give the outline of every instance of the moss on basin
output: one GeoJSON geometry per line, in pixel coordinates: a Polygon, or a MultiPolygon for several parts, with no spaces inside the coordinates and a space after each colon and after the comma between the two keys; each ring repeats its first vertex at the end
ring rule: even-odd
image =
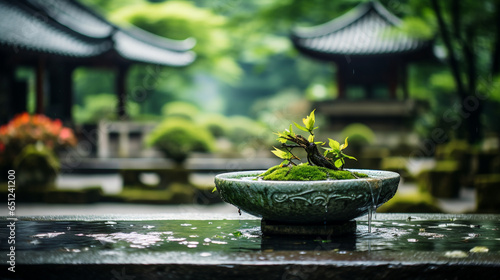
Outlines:
{"type": "Polygon", "coordinates": [[[295,166],[287,167],[283,167],[279,165],[270,168],[265,172],[259,175],[263,180],[284,181],[304,181],[333,180],[356,179],[355,175],[359,178],[367,177],[367,175],[362,173],[354,172],[343,170],[333,170],[323,167],[313,166],[305,164],[295,166]]]}

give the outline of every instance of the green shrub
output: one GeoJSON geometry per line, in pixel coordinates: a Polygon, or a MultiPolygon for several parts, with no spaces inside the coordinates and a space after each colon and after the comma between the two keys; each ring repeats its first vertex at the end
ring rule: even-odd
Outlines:
{"type": "MultiPolygon", "coordinates": [[[[107,120],[115,120],[118,118],[117,111],[118,100],[115,94],[107,93],[103,93],[101,94],[95,94],[86,96],[83,105],[73,105],[74,113],[73,115],[76,123],[94,124],[104,119],[107,120]]],[[[126,102],[126,109],[127,115],[133,119],[139,116],[140,108],[138,104],[134,102],[126,102]]]]}
{"type": "Polygon", "coordinates": [[[182,163],[186,160],[190,153],[195,152],[208,152],[213,150],[214,143],[214,139],[209,131],[205,128],[198,125],[191,121],[181,118],[168,118],[157,126],[148,136],[146,140],[146,145],[158,148],[166,157],[171,159],[178,163],[182,163]]]}
{"type": "Polygon", "coordinates": [[[348,137],[350,145],[355,146],[365,146],[374,142],[375,138],[374,132],[367,126],[363,124],[359,123],[354,123],[347,126],[342,130],[340,139],[344,139],[348,137]]]}
{"type": "MultiPolygon", "coordinates": [[[[253,147],[251,148],[261,147],[266,144],[268,140],[269,132],[264,125],[251,119],[247,117],[241,116],[231,116],[227,124],[228,126],[228,135],[229,140],[237,145],[239,144],[239,148],[246,147],[253,147]]],[[[271,136],[275,139],[274,135],[271,136]]]]}
{"type": "Polygon", "coordinates": [[[192,104],[187,102],[181,101],[175,101],[167,103],[162,107],[162,115],[167,118],[171,118],[173,117],[178,118],[182,118],[193,121],[198,114],[200,113],[199,108],[192,104]]]}
{"type": "Polygon", "coordinates": [[[27,145],[18,156],[14,159],[14,167],[17,173],[21,174],[23,175],[18,177],[17,184],[24,189],[28,190],[43,189],[50,188],[55,181],[58,172],[60,168],[60,164],[57,158],[51,150],[39,143],[34,145],[27,145]]]}
{"type": "Polygon", "coordinates": [[[227,135],[228,134],[228,130],[227,125],[229,121],[228,120],[224,115],[218,114],[202,114],[204,115],[199,115],[197,119],[198,123],[199,123],[210,131],[214,137],[219,138],[227,135]]]}

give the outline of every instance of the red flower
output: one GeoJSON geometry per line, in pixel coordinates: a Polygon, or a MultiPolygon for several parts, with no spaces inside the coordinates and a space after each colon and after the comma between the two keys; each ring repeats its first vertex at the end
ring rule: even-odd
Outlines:
{"type": "MultiPolygon", "coordinates": [[[[0,152],[4,151],[12,157],[20,153],[23,148],[27,145],[36,143],[40,141],[49,148],[54,149],[58,149],[67,146],[76,146],[76,139],[73,132],[70,128],[64,127],[59,119],[53,120],[43,115],[35,115],[31,116],[26,112],[15,116],[8,124],[0,127],[0,152]]],[[[4,160],[13,160],[11,158],[4,160]]]]}

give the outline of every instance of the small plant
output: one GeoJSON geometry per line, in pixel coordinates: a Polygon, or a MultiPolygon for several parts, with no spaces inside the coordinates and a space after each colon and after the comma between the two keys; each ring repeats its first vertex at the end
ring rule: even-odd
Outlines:
{"type": "Polygon", "coordinates": [[[309,133],[308,139],[300,135],[294,133],[292,124],[287,130],[276,134],[279,136],[277,140],[281,143],[282,148],[281,149],[274,147],[275,151],[272,151],[275,155],[284,160],[281,165],[282,166],[297,165],[292,160],[301,160],[291,152],[295,148],[303,148],[307,154],[307,158],[308,164],[335,170],[342,170],[346,159],[357,159],[344,153],[343,151],[348,145],[347,137],[345,140],[343,145],[332,139],[328,138],[329,147],[322,153],[321,154],[318,148],[324,145],[324,142],[315,142],[314,130],[319,127],[314,127],[315,121],[314,109],[310,114],[310,115],[303,119],[304,126],[294,123],[297,128],[309,133]]]}
{"type": "Polygon", "coordinates": [[[277,140],[281,143],[281,148],[274,147],[273,153],[284,161],[280,165],[271,168],[259,176],[265,180],[287,180],[287,176],[293,174],[301,174],[308,173],[313,174],[312,171],[320,171],[324,175],[312,176],[293,176],[288,179],[299,180],[320,180],[329,178],[340,179],[350,179],[364,176],[361,174],[348,171],[342,172],[342,177],[331,171],[343,171],[346,159],[356,160],[357,159],[344,153],[344,150],[348,145],[347,137],[342,144],[332,139],[328,138],[328,147],[322,147],[327,143],[315,141],[315,136],[314,131],[319,127],[315,127],[315,115],[314,110],[305,118],[303,118],[303,125],[294,123],[295,127],[309,134],[307,138],[294,132],[292,123],[286,131],[275,133],[279,136],[277,140]],[[301,173],[296,170],[292,171],[292,167],[299,167],[295,161],[300,161],[300,158],[296,156],[292,151],[297,148],[302,149],[307,153],[307,163],[300,164],[301,173]],[[284,174],[282,169],[289,166],[288,170],[284,174]],[[318,148],[324,148],[323,152],[318,148]],[[345,176],[346,172],[351,176],[345,176]],[[303,165],[309,165],[305,168],[303,165]]]}
{"type": "Polygon", "coordinates": [[[177,118],[169,118],[158,125],[148,136],[145,143],[150,147],[155,146],[168,158],[179,164],[185,163],[185,161],[192,152],[208,152],[213,150],[214,140],[212,136],[208,130],[195,124],[195,123],[189,120],[177,118]]]}
{"type": "Polygon", "coordinates": [[[77,141],[72,129],[63,126],[61,121],[58,119],[53,120],[43,115],[31,115],[25,112],[16,116],[7,124],[0,127],[0,166],[11,166],[18,155],[20,155],[24,148],[30,145],[42,145],[51,151],[57,151],[62,149],[76,146],[77,141]]]}

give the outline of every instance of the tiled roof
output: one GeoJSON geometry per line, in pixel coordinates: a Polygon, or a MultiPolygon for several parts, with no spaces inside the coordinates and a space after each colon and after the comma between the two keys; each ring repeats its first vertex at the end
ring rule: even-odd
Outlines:
{"type": "Polygon", "coordinates": [[[61,0],[27,0],[27,2],[37,9],[42,11],[60,23],[77,32],[90,37],[99,38],[108,38],[113,31],[114,27],[107,21],[84,6],[75,1],[61,0]]]}
{"type": "Polygon", "coordinates": [[[73,32],[55,21],[51,18],[43,15],[25,5],[19,1],[2,1],[0,3],[0,45],[5,48],[12,48],[15,52],[24,50],[75,57],[86,57],[98,55],[111,49],[113,42],[102,40],[97,40],[93,38],[89,38],[78,33],[73,32]]]}
{"type": "Polygon", "coordinates": [[[401,54],[415,52],[424,49],[429,48],[432,44],[430,40],[422,40],[411,37],[401,32],[395,32],[395,27],[401,24],[401,20],[392,14],[380,4],[375,1],[371,1],[358,6],[346,14],[322,25],[305,28],[296,28],[292,34],[292,41],[298,49],[306,53],[319,55],[325,57],[329,56],[334,57],[340,55],[368,55],[401,54]]]}
{"type": "Polygon", "coordinates": [[[195,54],[191,51],[179,51],[163,48],[157,44],[153,44],[149,42],[140,39],[134,33],[130,33],[126,31],[119,30],[113,34],[113,39],[115,42],[115,49],[124,59],[140,62],[155,64],[175,66],[184,66],[192,63],[195,59],[195,54]]]}
{"type": "Polygon", "coordinates": [[[173,66],[184,66],[193,62],[195,58],[195,53],[189,50],[195,45],[195,39],[173,40],[154,35],[138,28],[123,29],[112,24],[86,7],[74,0],[20,0],[14,1],[0,0],[0,46],[30,50],[64,56],[86,57],[103,55],[110,51],[114,51],[125,60],[139,62],[173,66]]]}

